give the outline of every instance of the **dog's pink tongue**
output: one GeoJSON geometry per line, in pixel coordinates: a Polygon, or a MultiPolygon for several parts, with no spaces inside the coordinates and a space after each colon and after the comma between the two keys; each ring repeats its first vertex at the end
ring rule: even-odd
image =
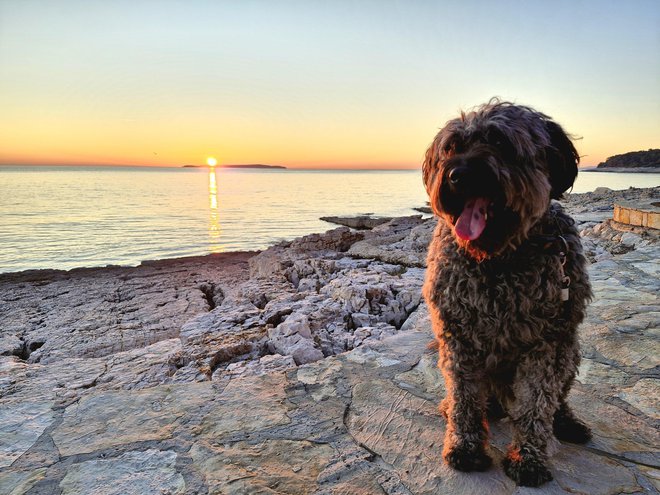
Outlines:
{"type": "Polygon", "coordinates": [[[488,206],[488,200],[485,198],[476,198],[467,201],[462,212],[455,225],[455,232],[462,240],[474,240],[478,238],[486,227],[486,213],[488,206]]]}

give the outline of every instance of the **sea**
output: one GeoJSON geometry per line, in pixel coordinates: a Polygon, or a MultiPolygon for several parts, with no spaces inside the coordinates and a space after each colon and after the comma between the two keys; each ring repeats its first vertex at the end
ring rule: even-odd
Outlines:
{"type": "MultiPolygon", "coordinates": [[[[418,214],[413,208],[426,205],[427,198],[419,170],[326,170],[122,167],[2,166],[0,170],[0,273],[36,269],[67,269],[113,265],[138,265],[141,261],[234,251],[261,250],[276,242],[337,227],[319,219],[323,216],[349,216],[367,214],[382,216],[400,216],[418,214]]],[[[601,186],[617,189],[660,186],[660,174],[581,172],[573,188],[573,192],[587,192],[601,186]]]]}

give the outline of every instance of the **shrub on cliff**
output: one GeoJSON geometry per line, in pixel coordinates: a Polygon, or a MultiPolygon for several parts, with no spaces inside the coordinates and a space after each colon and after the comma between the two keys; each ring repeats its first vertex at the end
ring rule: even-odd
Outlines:
{"type": "Polygon", "coordinates": [[[650,149],[646,151],[640,151],[630,152],[610,157],[604,162],[601,162],[598,166],[598,168],[611,168],[615,167],[620,168],[655,167],[660,168],[660,149],[650,149]]]}

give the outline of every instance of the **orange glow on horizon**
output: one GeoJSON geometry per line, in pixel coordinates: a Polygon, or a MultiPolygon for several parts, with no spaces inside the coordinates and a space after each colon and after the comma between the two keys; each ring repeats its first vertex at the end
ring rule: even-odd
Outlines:
{"type": "MultiPolygon", "coordinates": [[[[0,153],[0,165],[61,165],[181,167],[185,165],[211,165],[214,156],[199,157],[199,149],[213,150],[216,156],[222,156],[222,164],[255,164],[278,165],[293,169],[420,169],[426,150],[442,122],[421,119],[413,125],[402,128],[397,124],[377,132],[364,121],[338,128],[313,129],[301,139],[300,129],[296,127],[277,128],[273,123],[255,121],[252,128],[233,126],[228,122],[216,123],[204,121],[180,125],[187,130],[161,122],[148,121],[128,127],[117,121],[100,122],[94,119],[43,118],[30,120],[24,115],[13,121],[0,124],[0,133],[3,137],[0,153]],[[226,131],[218,137],[217,128],[226,131]]],[[[610,156],[627,152],[648,149],[648,137],[627,130],[615,139],[595,138],[576,141],[576,145],[582,156],[581,166],[595,166],[610,156]]],[[[570,130],[582,128],[585,124],[569,126],[570,130]]],[[[609,135],[607,129],[599,129],[603,137],[609,135]]]]}
{"type": "MultiPolygon", "coordinates": [[[[422,118],[403,128],[399,123],[408,120],[403,116],[393,117],[391,125],[375,129],[373,123],[363,118],[342,126],[328,124],[306,130],[303,139],[299,126],[291,124],[279,127],[272,122],[254,120],[239,122],[185,118],[172,125],[166,120],[147,120],[130,124],[119,121],[103,121],[89,117],[76,120],[59,115],[56,110],[49,117],[29,118],[34,116],[20,115],[9,124],[0,122],[0,134],[3,138],[0,154],[0,165],[64,165],[181,167],[185,165],[203,165],[198,149],[212,150],[222,157],[222,164],[262,164],[283,166],[292,169],[420,169],[425,152],[442,122],[441,118],[422,118]]],[[[600,137],[576,142],[583,167],[596,165],[610,156],[631,151],[648,149],[647,136],[622,130],[616,139],[604,139],[609,130],[602,127],[600,137]]],[[[206,165],[218,166],[214,156],[206,156],[206,165]]],[[[569,129],[586,127],[586,122],[572,125],[569,129]]]]}

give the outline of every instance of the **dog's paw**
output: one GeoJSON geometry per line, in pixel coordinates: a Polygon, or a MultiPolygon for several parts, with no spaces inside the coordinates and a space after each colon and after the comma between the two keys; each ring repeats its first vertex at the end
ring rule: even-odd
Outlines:
{"type": "Polygon", "coordinates": [[[492,458],[486,454],[483,447],[473,448],[457,445],[449,448],[443,453],[445,461],[449,466],[457,470],[466,472],[475,471],[486,471],[492,464],[492,458]]]}
{"type": "Polygon", "coordinates": [[[503,460],[503,467],[506,474],[520,486],[537,487],[553,479],[553,476],[546,466],[537,457],[528,455],[522,456],[517,453],[515,454],[510,454],[503,460]]]}
{"type": "Polygon", "coordinates": [[[554,416],[553,431],[555,435],[559,440],[579,444],[583,444],[591,440],[592,436],[590,428],[580,420],[571,415],[558,414],[554,416]]]}

